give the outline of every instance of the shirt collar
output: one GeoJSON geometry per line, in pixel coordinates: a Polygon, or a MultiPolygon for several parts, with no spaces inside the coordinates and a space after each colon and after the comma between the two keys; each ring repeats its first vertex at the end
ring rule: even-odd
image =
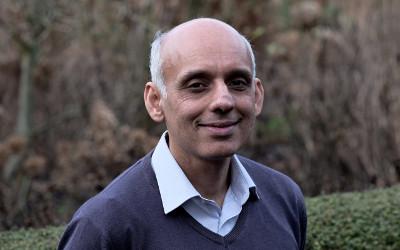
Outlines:
{"type": "MultiPolygon", "coordinates": [[[[162,134],[162,135],[153,153],[151,160],[152,166],[155,173],[158,185],[165,214],[167,214],[180,206],[188,200],[194,197],[201,196],[197,190],[193,186],[174,158],[170,151],[166,141],[167,131],[162,134]]],[[[231,185],[232,191],[239,200],[242,205],[245,203],[249,196],[249,190],[255,190],[255,184],[241,163],[236,155],[232,156],[231,185]]]]}
{"type": "Polygon", "coordinates": [[[233,155],[232,159],[231,170],[231,188],[233,193],[237,198],[241,205],[243,205],[247,200],[249,196],[253,194],[253,189],[257,198],[259,198],[257,193],[256,190],[256,186],[252,179],[238,158],[237,155],[233,155]]]}

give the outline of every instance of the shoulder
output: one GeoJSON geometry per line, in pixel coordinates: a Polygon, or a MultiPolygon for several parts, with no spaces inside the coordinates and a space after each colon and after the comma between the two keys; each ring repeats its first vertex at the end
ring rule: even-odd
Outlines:
{"type": "MultiPolygon", "coordinates": [[[[114,179],[105,189],[95,196],[84,203],[81,208],[77,211],[76,215],[83,214],[90,214],[97,215],[97,211],[103,215],[115,215],[115,211],[124,212],[128,207],[129,214],[139,212],[146,212],[146,210],[160,199],[158,189],[157,183],[154,172],[151,165],[151,153],[149,153],[114,179]]],[[[121,217],[120,213],[117,217],[121,217]]]]}
{"type": "Polygon", "coordinates": [[[126,170],[116,178],[101,192],[84,203],[75,213],[64,234],[60,244],[64,242],[70,244],[78,242],[84,244],[95,241],[99,244],[110,244],[113,242],[124,242],[129,239],[123,238],[127,232],[134,233],[137,243],[143,236],[142,229],[146,227],[146,223],[145,218],[151,215],[151,212],[161,208],[161,202],[150,162],[151,156],[151,152],[126,170]],[[80,238],[81,232],[85,232],[86,238],[80,238]]]}
{"type": "Polygon", "coordinates": [[[280,189],[278,190],[284,189],[293,192],[300,193],[301,196],[302,193],[299,187],[291,178],[284,174],[271,168],[260,163],[242,156],[238,156],[240,161],[253,179],[257,186],[262,186],[266,185],[273,189],[280,189]]]}
{"type": "Polygon", "coordinates": [[[256,185],[257,193],[264,208],[274,212],[273,215],[278,216],[282,221],[286,221],[290,224],[299,245],[299,249],[304,249],[305,243],[307,223],[306,207],[301,189],[291,178],[283,174],[262,164],[249,159],[245,157],[239,156],[239,160],[246,169],[256,185]]]}
{"type": "Polygon", "coordinates": [[[239,159],[253,180],[256,185],[258,194],[264,201],[268,201],[269,204],[275,204],[279,206],[287,206],[299,211],[301,214],[305,214],[305,204],[303,194],[300,188],[291,178],[284,174],[262,164],[242,156],[238,156],[239,159]]]}
{"type": "Polygon", "coordinates": [[[128,168],[113,180],[103,191],[98,194],[101,196],[110,197],[114,197],[116,196],[122,198],[130,198],[125,196],[125,195],[129,196],[129,194],[136,196],[143,192],[139,192],[148,189],[158,189],[157,184],[154,172],[151,165],[151,161],[152,151],[140,159],[133,165],[128,168]]]}

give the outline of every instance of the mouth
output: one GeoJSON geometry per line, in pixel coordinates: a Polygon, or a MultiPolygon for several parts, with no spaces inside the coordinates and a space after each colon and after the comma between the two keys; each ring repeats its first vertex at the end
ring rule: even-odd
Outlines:
{"type": "Polygon", "coordinates": [[[242,119],[238,119],[236,120],[223,120],[213,121],[200,123],[199,122],[198,127],[206,129],[206,130],[211,136],[216,137],[224,137],[231,136],[234,132],[236,125],[240,123],[242,119]]]}
{"type": "Polygon", "coordinates": [[[235,120],[226,120],[216,121],[201,123],[198,124],[198,126],[205,127],[210,127],[223,128],[237,125],[241,120],[239,119],[235,120]]]}

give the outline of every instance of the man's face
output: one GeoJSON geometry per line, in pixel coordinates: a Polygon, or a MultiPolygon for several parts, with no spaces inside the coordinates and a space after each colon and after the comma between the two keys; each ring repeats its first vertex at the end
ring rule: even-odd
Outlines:
{"type": "Polygon", "coordinates": [[[252,79],[252,67],[250,57],[243,41],[235,34],[229,30],[218,29],[195,30],[182,34],[174,34],[167,38],[163,53],[164,63],[164,77],[166,85],[166,96],[161,99],[161,107],[169,134],[169,147],[175,157],[188,161],[192,158],[213,160],[228,157],[235,153],[246,140],[254,124],[256,115],[260,114],[263,97],[263,90],[259,79],[252,79]]]}

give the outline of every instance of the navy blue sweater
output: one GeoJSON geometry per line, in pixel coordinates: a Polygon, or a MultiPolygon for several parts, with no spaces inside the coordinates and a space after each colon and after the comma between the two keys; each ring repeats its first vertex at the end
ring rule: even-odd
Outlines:
{"type": "Polygon", "coordinates": [[[243,157],[239,157],[241,162],[255,182],[260,200],[256,198],[253,189],[249,199],[246,203],[233,230],[225,236],[221,236],[205,228],[189,215],[183,208],[179,208],[166,215],[164,214],[160,195],[155,175],[151,166],[151,152],[117,178],[100,193],[86,202],[75,214],[68,226],[59,244],[59,249],[89,250],[94,249],[272,249],[304,249],[306,234],[306,212],[302,194],[298,186],[288,177],[276,171],[243,157]]]}

